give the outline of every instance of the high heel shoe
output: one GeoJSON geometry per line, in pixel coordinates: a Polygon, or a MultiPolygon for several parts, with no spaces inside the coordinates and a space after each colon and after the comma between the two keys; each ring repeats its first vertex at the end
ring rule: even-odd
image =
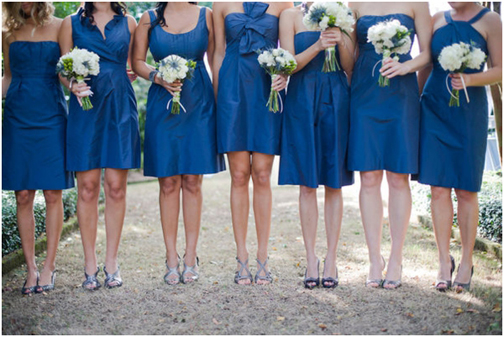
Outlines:
{"type": "Polygon", "coordinates": [[[452,285],[452,275],[455,269],[455,263],[454,258],[450,255],[451,264],[450,275],[450,280],[436,280],[436,283],[434,287],[437,290],[441,292],[445,292],[447,290],[451,289],[452,285]],[[441,285],[444,285],[444,287],[441,287],[441,285]]]}
{"type": "Polygon", "coordinates": [[[167,260],[165,260],[165,264],[168,271],[164,276],[164,280],[166,284],[171,285],[175,285],[179,283],[180,283],[180,279],[181,275],[179,271],[180,258],[178,255],[178,261],[177,265],[173,268],[169,267],[167,260]],[[170,278],[168,277],[172,275],[176,275],[178,277],[176,278],[170,278]]]}
{"type": "Polygon", "coordinates": [[[117,288],[122,286],[123,282],[121,277],[120,276],[119,272],[120,268],[118,264],[116,271],[112,274],[109,274],[106,270],[106,266],[102,267],[106,277],[104,282],[104,286],[108,289],[117,288]]]}
{"type": "Polygon", "coordinates": [[[317,277],[307,277],[307,269],[306,267],[304,279],[303,284],[304,282],[304,287],[308,289],[312,289],[319,286],[320,282],[319,273],[319,267],[320,261],[321,260],[317,259],[317,277]]]}
{"type": "Polygon", "coordinates": [[[245,262],[243,262],[237,257],[236,256],[236,261],[240,264],[240,268],[239,270],[235,272],[234,281],[236,284],[240,284],[239,281],[247,279],[251,281],[249,284],[241,284],[244,285],[251,285],[253,281],[252,275],[247,266],[248,262],[248,258],[245,262]],[[245,272],[247,274],[245,274],[241,272],[245,272]]]}
{"type": "Polygon", "coordinates": [[[55,289],[55,280],[56,270],[55,270],[51,272],[51,283],[47,285],[39,286],[37,286],[36,292],[38,293],[47,292],[51,291],[55,289]]]}
{"type": "Polygon", "coordinates": [[[255,276],[254,280],[257,285],[257,281],[260,280],[266,281],[269,282],[265,284],[270,284],[273,282],[273,278],[270,271],[266,271],[266,266],[269,260],[269,257],[267,257],[264,263],[261,263],[259,259],[256,259],[257,264],[258,262],[259,267],[255,276]],[[265,275],[263,276],[262,276],[258,274],[262,271],[264,271],[265,275]]]}
{"type": "Polygon", "coordinates": [[[183,284],[191,283],[198,280],[199,276],[198,272],[193,269],[198,266],[199,266],[199,259],[200,258],[196,257],[196,263],[192,266],[188,266],[185,262],[185,258],[184,261],[184,271],[183,269],[181,280],[183,284]],[[193,276],[188,277],[184,276],[189,273],[193,275],[193,276]]]}
{"type": "Polygon", "coordinates": [[[22,287],[21,292],[23,295],[27,295],[37,293],[37,291],[39,280],[39,273],[37,270],[37,279],[36,284],[35,286],[27,287],[26,286],[27,281],[26,279],[22,287]]]}
{"type": "Polygon", "coordinates": [[[400,280],[390,280],[384,279],[383,283],[382,284],[382,288],[383,288],[387,290],[395,290],[400,287],[402,286],[401,277],[402,279],[402,264],[401,267],[401,275],[399,279],[400,280]],[[391,287],[385,287],[388,285],[393,286],[391,287]]]}
{"type": "MultiPolygon", "coordinates": [[[[378,288],[382,286],[384,280],[380,278],[381,279],[367,279],[365,283],[366,288],[367,287],[374,288],[378,288]],[[370,284],[377,284],[377,286],[370,286],[370,284]]],[[[382,254],[381,257],[383,263],[382,272],[385,270],[386,266],[386,262],[382,254]]]]}
{"type": "MultiPolygon", "coordinates": [[[[336,266],[336,276],[335,278],[331,277],[323,277],[321,281],[323,288],[335,288],[337,287],[339,282],[338,275],[338,270],[336,266]],[[326,284],[327,283],[329,284],[326,284]]],[[[324,265],[324,269],[323,274],[325,274],[325,262],[324,265]]]]}
{"type": "Polygon", "coordinates": [[[85,276],[86,280],[81,284],[84,289],[92,291],[97,290],[101,287],[101,283],[98,281],[97,276],[101,268],[97,267],[97,270],[95,274],[89,275],[87,274],[85,269],[84,268],[85,276]]]}
{"type": "MultiPolygon", "coordinates": [[[[474,270],[474,266],[472,266],[471,269],[471,275],[468,283],[464,283],[456,282],[456,280],[453,284],[453,288],[454,287],[457,293],[459,293],[465,290],[468,291],[470,290],[470,287],[474,270]]],[[[460,264],[457,270],[457,274],[460,268],[460,264]]]]}

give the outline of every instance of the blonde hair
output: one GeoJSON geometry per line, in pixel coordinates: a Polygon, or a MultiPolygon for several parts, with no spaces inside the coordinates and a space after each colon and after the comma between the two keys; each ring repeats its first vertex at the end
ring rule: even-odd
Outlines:
{"type": "MultiPolygon", "coordinates": [[[[26,15],[22,9],[22,2],[3,2],[2,6],[3,8],[3,16],[4,20],[3,25],[3,30],[7,32],[6,36],[12,35],[15,30],[19,29],[26,24],[26,20],[31,17],[35,23],[35,27],[43,26],[44,25],[51,21],[55,9],[51,2],[34,2],[29,16],[26,15]]],[[[32,33],[33,36],[35,28],[32,33]]]]}

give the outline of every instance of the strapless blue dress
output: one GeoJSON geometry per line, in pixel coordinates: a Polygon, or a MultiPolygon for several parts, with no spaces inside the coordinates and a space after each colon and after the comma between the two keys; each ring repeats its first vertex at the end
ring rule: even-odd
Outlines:
{"type": "MultiPolygon", "coordinates": [[[[301,185],[316,188],[319,184],[335,188],[339,188],[353,183],[353,173],[347,169],[347,152],[350,118],[349,111],[350,99],[348,82],[343,70],[329,73],[321,72],[326,54],[322,51],[306,65],[303,69],[291,76],[287,93],[282,131],[279,184],[301,185]]],[[[319,39],[320,32],[305,31],[295,35],[294,39],[296,55],[303,52],[319,39]]],[[[337,48],[335,56],[339,59],[337,48]]]]}
{"type": "Polygon", "coordinates": [[[67,123],[67,106],[59,79],[55,72],[56,66],[60,56],[59,43],[52,41],[31,42],[27,41],[16,41],[10,44],[9,50],[10,68],[12,75],[12,79],[6,96],[2,127],[2,190],[60,190],[74,187],[73,174],[65,170],[65,139],[67,123]]]}

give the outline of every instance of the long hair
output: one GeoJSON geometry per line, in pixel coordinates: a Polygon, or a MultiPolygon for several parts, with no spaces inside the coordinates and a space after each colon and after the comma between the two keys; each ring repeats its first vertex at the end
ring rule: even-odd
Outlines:
{"type": "Polygon", "coordinates": [[[26,24],[27,19],[32,18],[35,24],[35,28],[45,25],[52,20],[52,15],[55,9],[51,2],[34,2],[30,14],[27,15],[22,9],[22,2],[3,2],[2,6],[3,10],[3,29],[6,33],[7,37],[13,34],[14,31],[26,24]]]}
{"type": "MultiPolygon", "coordinates": [[[[162,27],[168,27],[168,26],[164,17],[164,12],[168,4],[168,2],[158,2],[156,5],[155,9],[156,17],[155,21],[152,22],[148,31],[148,35],[149,39],[153,28],[157,25],[159,25],[162,27]]],[[[189,2],[189,4],[196,5],[197,5],[197,2],[189,2]]]]}
{"type": "MultiPolygon", "coordinates": [[[[92,2],[85,2],[83,8],[83,17],[87,17],[88,18],[90,23],[94,23],[94,20],[93,13],[96,9],[92,2]]],[[[127,13],[127,5],[123,2],[110,2],[111,8],[117,15],[126,15],[127,13]]]]}

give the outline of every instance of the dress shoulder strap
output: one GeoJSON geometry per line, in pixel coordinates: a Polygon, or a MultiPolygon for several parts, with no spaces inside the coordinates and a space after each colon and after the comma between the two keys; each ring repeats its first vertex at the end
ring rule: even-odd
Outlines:
{"type": "Polygon", "coordinates": [[[472,24],[476,22],[488,12],[491,11],[487,8],[483,8],[479,13],[470,20],[467,22],[470,24],[472,24]]]}
{"type": "Polygon", "coordinates": [[[445,20],[447,23],[448,24],[452,23],[453,21],[452,17],[451,16],[450,10],[448,10],[444,12],[444,16],[445,20]]]}
{"type": "Polygon", "coordinates": [[[155,11],[152,9],[148,10],[148,11],[150,18],[151,25],[156,19],[157,19],[155,11]]]}

